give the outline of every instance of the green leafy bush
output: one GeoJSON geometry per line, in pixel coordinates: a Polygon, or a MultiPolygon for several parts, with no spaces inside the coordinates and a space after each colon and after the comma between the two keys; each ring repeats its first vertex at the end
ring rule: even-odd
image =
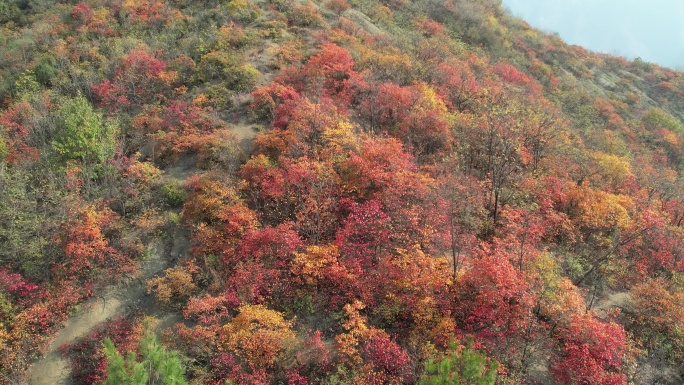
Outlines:
{"type": "Polygon", "coordinates": [[[181,206],[184,202],[186,198],[187,194],[185,190],[177,183],[170,182],[161,186],[162,199],[165,205],[172,207],[177,207],[181,206]]]}
{"type": "Polygon", "coordinates": [[[252,90],[256,85],[261,74],[255,67],[250,64],[244,64],[239,66],[232,66],[225,69],[225,75],[229,90],[230,89],[239,92],[246,92],[252,90]]]}
{"type": "Polygon", "coordinates": [[[234,20],[239,21],[246,23],[251,22],[255,20],[263,13],[260,8],[251,2],[247,0],[231,0],[227,5],[227,9],[229,13],[229,17],[234,20]]]}
{"type": "Polygon", "coordinates": [[[50,86],[59,73],[56,67],[57,65],[54,56],[44,56],[36,66],[34,70],[36,80],[43,86],[50,86]]]}
{"type": "Polygon", "coordinates": [[[101,113],[96,112],[88,101],[81,94],[76,97],[66,101],[59,112],[60,116],[52,145],[57,155],[62,161],[77,160],[89,164],[101,163],[113,156],[115,152],[116,137],[118,126],[115,121],[105,120],[101,113]]]}

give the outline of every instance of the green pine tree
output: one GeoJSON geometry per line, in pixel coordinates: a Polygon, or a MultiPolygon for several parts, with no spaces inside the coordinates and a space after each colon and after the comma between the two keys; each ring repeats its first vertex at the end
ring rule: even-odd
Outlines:
{"type": "Polygon", "coordinates": [[[132,351],[128,354],[125,360],[115,347],[111,340],[108,338],[104,341],[105,349],[105,353],[107,360],[107,372],[106,385],[144,385],[148,384],[149,375],[146,370],[144,363],[136,362],[136,355],[132,351]]]}
{"type": "Polygon", "coordinates": [[[481,353],[472,348],[473,342],[469,339],[459,352],[455,343],[451,343],[447,352],[432,356],[425,364],[425,373],[420,383],[422,385],[494,385],[496,380],[497,370],[498,364],[488,359],[485,353],[481,353]]]}
{"type": "Polygon", "coordinates": [[[177,352],[166,349],[160,344],[154,334],[148,333],[142,338],[140,346],[140,350],[144,360],[148,364],[151,369],[151,376],[167,385],[185,385],[186,381],[184,376],[185,370],[177,352]]]}
{"type": "Polygon", "coordinates": [[[159,343],[155,335],[147,330],[140,342],[139,350],[142,361],[138,362],[136,353],[130,351],[125,360],[117,350],[109,338],[104,343],[108,369],[105,385],[149,385],[153,384],[176,385],[186,385],[185,371],[178,353],[167,349],[159,343]]]}

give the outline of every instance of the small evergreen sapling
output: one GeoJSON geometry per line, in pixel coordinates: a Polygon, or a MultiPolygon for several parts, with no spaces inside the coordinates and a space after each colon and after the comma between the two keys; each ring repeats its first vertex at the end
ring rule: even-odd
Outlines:
{"type": "Polygon", "coordinates": [[[471,337],[467,341],[465,346],[458,346],[453,342],[450,343],[448,352],[437,355],[433,355],[425,364],[425,374],[421,380],[420,385],[494,385],[496,380],[498,363],[489,360],[484,352],[479,352],[473,348],[473,342],[471,337]]]}
{"type": "Polygon", "coordinates": [[[140,341],[139,350],[142,362],[136,361],[136,352],[129,352],[125,359],[116,349],[110,339],[106,339],[104,343],[107,360],[107,372],[106,385],[120,385],[124,384],[137,385],[159,384],[170,385],[186,385],[185,369],[177,352],[167,349],[159,343],[155,335],[148,330],[140,341]]]}

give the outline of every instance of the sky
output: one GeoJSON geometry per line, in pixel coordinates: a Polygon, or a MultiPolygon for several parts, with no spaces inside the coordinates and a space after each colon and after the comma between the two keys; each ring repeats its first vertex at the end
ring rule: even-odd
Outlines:
{"type": "Polygon", "coordinates": [[[684,69],[684,0],[503,0],[503,4],[513,15],[521,17],[531,25],[546,32],[557,32],[562,39],[571,44],[579,45],[594,51],[623,56],[629,59],[639,57],[643,60],[678,69],[684,69]]]}

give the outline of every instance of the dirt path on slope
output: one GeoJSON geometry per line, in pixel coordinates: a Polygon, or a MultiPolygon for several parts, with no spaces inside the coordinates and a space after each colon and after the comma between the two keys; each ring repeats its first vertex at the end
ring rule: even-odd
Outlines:
{"type": "MultiPolygon", "coordinates": [[[[68,360],[61,357],[59,349],[63,344],[73,342],[89,334],[94,328],[110,318],[121,315],[127,315],[139,310],[160,320],[156,330],[161,331],[180,321],[178,314],[161,308],[147,292],[146,281],[160,274],[165,269],[174,265],[179,258],[187,255],[191,244],[188,230],[181,225],[175,225],[171,231],[154,240],[147,245],[148,257],[141,262],[140,276],[134,279],[128,278],[117,284],[104,288],[101,295],[86,301],[56,334],[43,355],[29,367],[23,383],[30,385],[69,385],[71,381],[71,373],[68,360]]],[[[246,114],[230,120],[231,130],[235,133],[240,145],[246,153],[250,153],[253,141],[258,132],[257,125],[248,124],[246,114]]],[[[181,182],[186,180],[188,176],[198,171],[195,156],[185,156],[164,169],[164,177],[181,182]]]]}
{"type": "MultiPolygon", "coordinates": [[[[178,258],[187,254],[190,244],[188,230],[176,224],[172,230],[149,243],[147,247],[147,258],[141,262],[140,276],[136,278],[126,278],[117,284],[105,288],[101,294],[85,302],[57,333],[42,357],[31,366],[27,372],[25,383],[29,385],[67,385],[71,383],[71,373],[68,359],[62,358],[59,349],[63,344],[73,342],[89,334],[94,328],[110,318],[121,315],[125,316],[140,310],[161,320],[160,325],[170,324],[164,319],[175,316],[158,306],[151,295],[147,295],[146,281],[162,272],[166,268],[172,266],[178,258]]],[[[169,173],[172,178],[179,179],[186,177],[191,167],[181,167],[169,173]]]]}

